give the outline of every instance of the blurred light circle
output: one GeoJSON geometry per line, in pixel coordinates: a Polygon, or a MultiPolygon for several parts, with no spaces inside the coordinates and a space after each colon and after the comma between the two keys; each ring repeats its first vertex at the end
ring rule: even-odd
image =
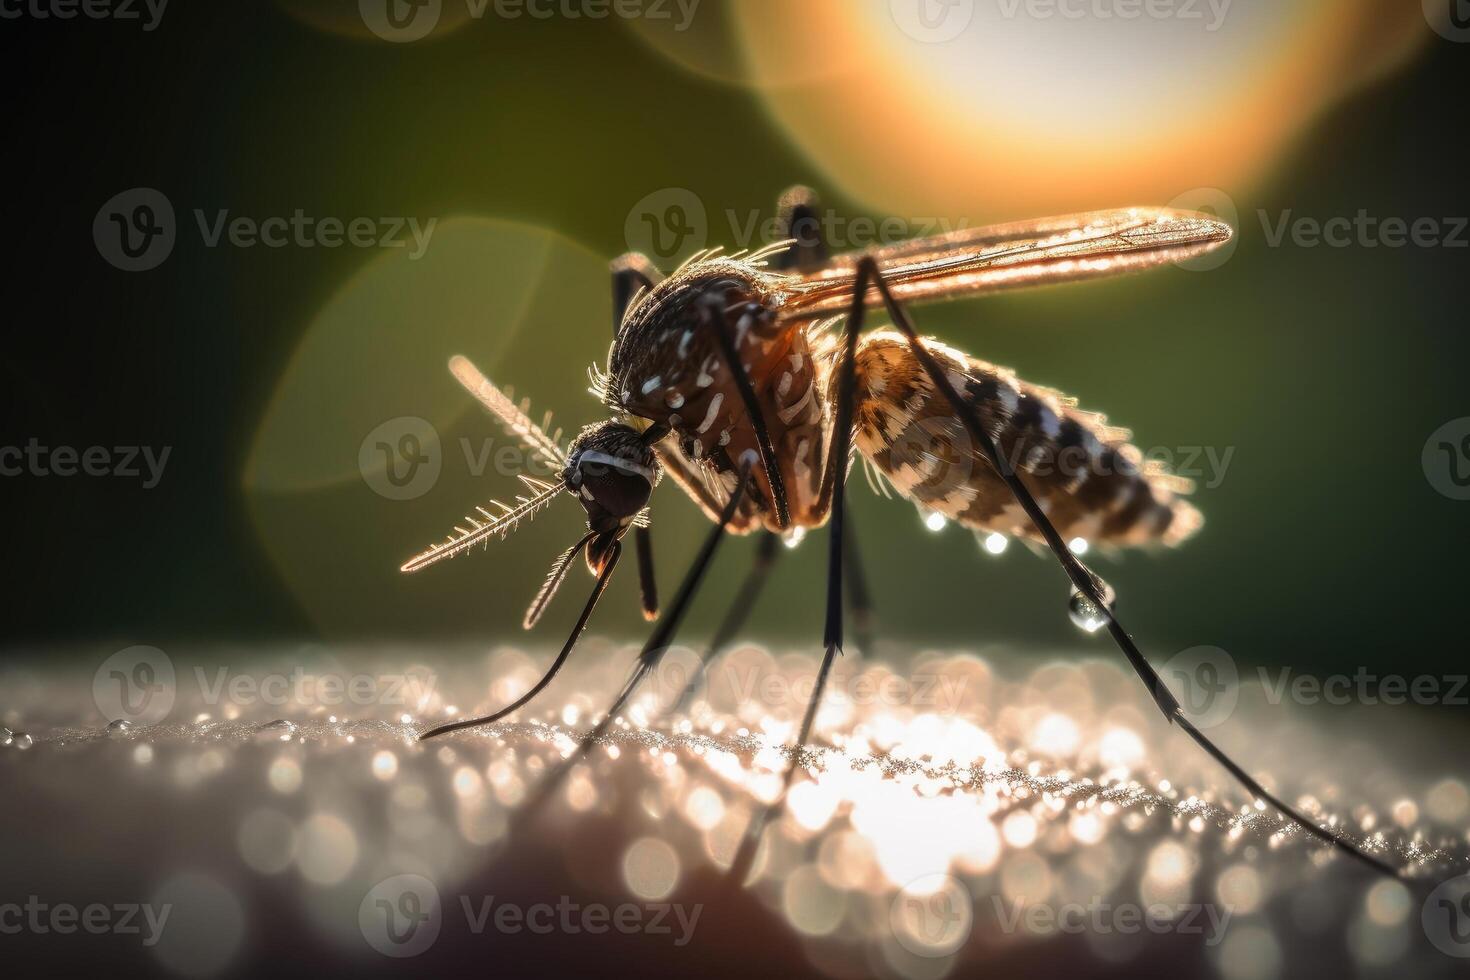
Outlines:
{"type": "Polygon", "coordinates": [[[794,871],[785,881],[782,888],[782,908],[787,919],[797,931],[809,936],[825,936],[835,931],[840,924],[846,909],[846,896],[825,881],[815,865],[807,864],[794,871]]]}
{"type": "Polygon", "coordinates": [[[326,886],[334,885],[345,879],[356,863],[358,856],[358,844],[355,832],[343,819],[333,814],[319,812],[308,817],[301,826],[298,839],[297,863],[302,876],[314,884],[326,886]]]}
{"type": "Polygon", "coordinates": [[[1401,883],[1396,881],[1379,881],[1367,893],[1365,901],[1366,912],[1371,920],[1379,926],[1395,926],[1407,920],[1411,905],[1408,889],[1401,883]]]}
{"type": "Polygon", "coordinates": [[[700,830],[708,831],[718,826],[723,818],[725,811],[724,800],[716,790],[707,786],[699,786],[690,792],[684,803],[684,811],[690,822],[700,830]]]}
{"type": "Polygon", "coordinates": [[[1223,941],[1216,949],[1217,965],[1224,980],[1273,980],[1280,975],[1282,966],[1282,954],[1279,944],[1270,931],[1261,926],[1247,925],[1230,930],[1223,941]]]}
{"type": "Polygon", "coordinates": [[[294,758],[283,756],[272,761],[268,769],[267,777],[270,785],[275,791],[284,795],[294,794],[301,786],[303,777],[300,763],[294,758]]]}
{"type": "Polygon", "coordinates": [[[1242,864],[1238,864],[1226,869],[1219,877],[1216,883],[1216,895],[1220,903],[1236,914],[1246,915],[1255,912],[1260,906],[1263,896],[1260,876],[1253,867],[1242,864]]]}
{"type": "Polygon", "coordinates": [[[1431,818],[1437,821],[1448,824],[1456,824],[1464,820],[1470,811],[1470,792],[1463,781],[1453,778],[1447,778],[1435,784],[1430,788],[1425,797],[1425,808],[1431,818]]]}
{"type": "Polygon", "coordinates": [[[278,810],[267,808],[258,808],[249,813],[242,819],[237,835],[237,844],[242,860],[255,871],[264,874],[275,874],[288,869],[295,855],[296,847],[296,830],[290,819],[278,810]]]}
{"type": "Polygon", "coordinates": [[[159,937],[152,950],[165,967],[177,973],[195,977],[209,976],[220,972],[230,963],[239,947],[245,931],[245,918],[240,902],[233,893],[216,879],[199,872],[185,871],[174,875],[165,881],[152,896],[151,905],[161,916],[163,908],[169,910],[159,937]]]}
{"type": "MultiPolygon", "coordinates": [[[[1142,5],[1138,17],[1095,16],[1091,5],[975,3],[970,0],[894,0],[874,3],[787,4],[774,19],[763,6],[730,5],[753,79],[773,117],[802,151],[845,193],[887,214],[957,218],[980,224],[1003,215],[1017,218],[1125,204],[1158,204],[1193,186],[1236,187],[1259,178],[1313,116],[1355,86],[1380,75],[1419,47],[1428,35],[1420,12],[1411,5],[1348,0],[1281,0],[1271,3],[1193,7],[1193,16],[1154,14],[1155,5],[1142,5]],[[801,86],[762,85],[790,65],[792,38],[822,39],[806,49],[841,46],[849,59],[801,86]]],[[[1188,5],[1168,4],[1165,11],[1183,11],[1188,5]]]]}
{"type": "Polygon", "coordinates": [[[644,837],[633,842],[625,851],[622,863],[623,877],[630,890],[639,897],[652,901],[662,900],[674,891],[680,875],[680,859],[672,846],[658,838],[644,837]]]}

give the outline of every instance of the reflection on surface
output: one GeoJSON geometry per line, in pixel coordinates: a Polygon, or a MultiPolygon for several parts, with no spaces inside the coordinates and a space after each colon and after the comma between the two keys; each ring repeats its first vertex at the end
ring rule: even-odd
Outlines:
{"type": "MultiPolygon", "coordinates": [[[[920,979],[1079,936],[1097,964],[1124,963],[1181,936],[1222,977],[1289,977],[1291,958],[1318,943],[1336,944],[1333,955],[1358,968],[1418,962],[1424,951],[1417,892],[1364,874],[1243,794],[1191,745],[1158,721],[1131,676],[1107,663],[1068,660],[1027,661],[999,653],[919,654],[910,670],[844,657],[817,722],[822,746],[802,753],[806,771],[762,845],[747,892],[783,921],[815,968],[836,978],[867,972],[920,979]],[[1339,898],[1323,906],[1311,897],[1326,887],[1339,898]],[[1196,917],[1225,918],[1195,933],[1196,917]]],[[[415,735],[435,722],[513,698],[536,680],[547,658],[505,646],[443,675],[421,665],[342,676],[347,664],[408,662],[384,650],[345,652],[294,677],[292,698],[260,704],[208,699],[210,672],[180,668],[171,717],[157,726],[109,727],[85,698],[89,687],[36,676],[9,678],[5,690],[26,692],[4,716],[8,729],[34,732],[35,746],[1,755],[7,778],[33,800],[64,801],[81,781],[113,802],[112,825],[148,824],[152,807],[188,808],[209,826],[181,823],[152,848],[173,884],[198,892],[227,953],[256,911],[242,895],[251,876],[272,881],[302,904],[310,928],[336,946],[361,948],[357,911],[365,893],[394,875],[422,875],[444,897],[457,894],[529,845],[516,832],[558,842],[547,878],[568,876],[607,901],[710,902],[709,885],[728,864],[753,809],[773,798],[815,660],[744,644],[718,664],[687,717],[663,719],[660,709],[681,691],[696,654],[675,647],[643,694],[567,781],[535,830],[512,830],[530,788],[570,751],[622,677],[633,651],[590,637],[573,667],[519,720],[423,744],[415,735]],[[415,679],[395,690],[380,682],[371,704],[345,694],[355,677],[415,679]]],[[[1231,723],[1292,751],[1242,753],[1303,809],[1434,882],[1464,870],[1470,794],[1462,777],[1426,769],[1358,736],[1347,744],[1279,706],[1257,713],[1244,697],[1231,723]]],[[[165,941],[155,954],[164,959],[206,954],[165,941]]],[[[94,815],[66,807],[65,826],[86,827],[94,815]]]]}

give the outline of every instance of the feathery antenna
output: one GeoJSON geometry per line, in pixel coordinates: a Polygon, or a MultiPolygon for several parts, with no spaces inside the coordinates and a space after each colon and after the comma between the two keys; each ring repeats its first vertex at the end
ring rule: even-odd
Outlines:
{"type": "Polygon", "coordinates": [[[529,519],[564,489],[561,485],[544,483],[522,475],[521,480],[535,493],[531,496],[518,496],[516,505],[512,506],[492,500],[490,506],[500,509],[496,514],[483,507],[476,507],[479,517],[467,515],[468,528],[456,526],[443,544],[434,544],[402,565],[400,571],[407,573],[416,572],[442,560],[453,557],[489,539],[493,535],[504,536],[525,520],[529,519]]]}
{"type": "MultiPolygon", "coordinates": [[[[566,453],[560,446],[561,429],[550,435],[529,417],[529,399],[523,399],[518,405],[511,397],[496,386],[466,357],[455,355],[449,361],[450,371],[463,387],[468,391],[499,419],[508,434],[516,438],[544,464],[557,470],[564,468],[567,461],[566,453]]],[[[542,424],[549,429],[551,417],[548,412],[542,424]]]]}

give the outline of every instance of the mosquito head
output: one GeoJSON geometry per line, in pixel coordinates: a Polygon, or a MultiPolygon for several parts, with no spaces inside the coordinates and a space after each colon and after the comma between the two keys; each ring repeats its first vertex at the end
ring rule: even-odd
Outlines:
{"type": "Polygon", "coordinates": [[[587,512],[589,529],[609,538],[619,535],[630,526],[647,505],[653,488],[662,476],[658,461],[645,435],[625,424],[610,421],[585,428],[572,444],[563,477],[566,489],[577,497],[587,512]]]}

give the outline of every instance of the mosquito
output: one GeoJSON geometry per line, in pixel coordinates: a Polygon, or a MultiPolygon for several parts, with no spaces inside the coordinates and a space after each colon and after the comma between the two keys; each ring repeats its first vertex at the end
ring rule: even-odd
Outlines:
{"type": "Polygon", "coordinates": [[[582,429],[568,446],[461,356],[450,360],[451,372],[556,479],[522,478],[528,490],[513,504],[493,503],[401,567],[412,573],[505,535],[559,498],[574,496],[586,512],[586,533],[556,559],[524,618],[529,629],[582,555],[595,581],[580,617],[546,675],[515,702],[488,716],[455,721],[423,733],[423,739],[498,721],[538,696],[565,663],[622,557],[624,538],[633,532],[645,615],[659,618],[647,502],[663,475],[672,478],[714,524],[615,700],[570,756],[542,780],[532,804],[542,800],[603,734],[662,657],[725,534],[761,534],[756,561],[701,661],[704,668],[741,626],[778,552],[775,542],[828,524],[828,576],[822,661],[776,799],[750,822],[729,874],[743,882],[766,824],[784,806],[836,655],[844,651],[844,571],[855,620],[871,611],[845,509],[846,479],[856,456],[876,484],[980,533],[1016,538],[1054,556],[1072,584],[1072,617],[1092,630],[1105,627],[1162,712],[1231,773],[1240,784],[1322,841],[1391,876],[1394,868],[1271,794],[1195,727],[1117,618],[1112,590],[1078,558],[1069,539],[1109,548],[1180,544],[1202,526],[1201,513],[1186,500],[1191,484],[1141,457],[1128,433],[1058,393],[918,333],[905,305],[1134,272],[1203,255],[1231,240],[1233,229],[1210,215],[1159,208],[1130,208],[969,229],[838,256],[827,254],[814,194],[798,186],[781,197],[782,242],[748,253],[698,252],[665,278],[647,257],[633,252],[612,261],[614,335],[605,370],[591,369],[592,389],[612,418],[582,429]],[[864,331],[869,310],[886,312],[889,327],[864,331]]]}

